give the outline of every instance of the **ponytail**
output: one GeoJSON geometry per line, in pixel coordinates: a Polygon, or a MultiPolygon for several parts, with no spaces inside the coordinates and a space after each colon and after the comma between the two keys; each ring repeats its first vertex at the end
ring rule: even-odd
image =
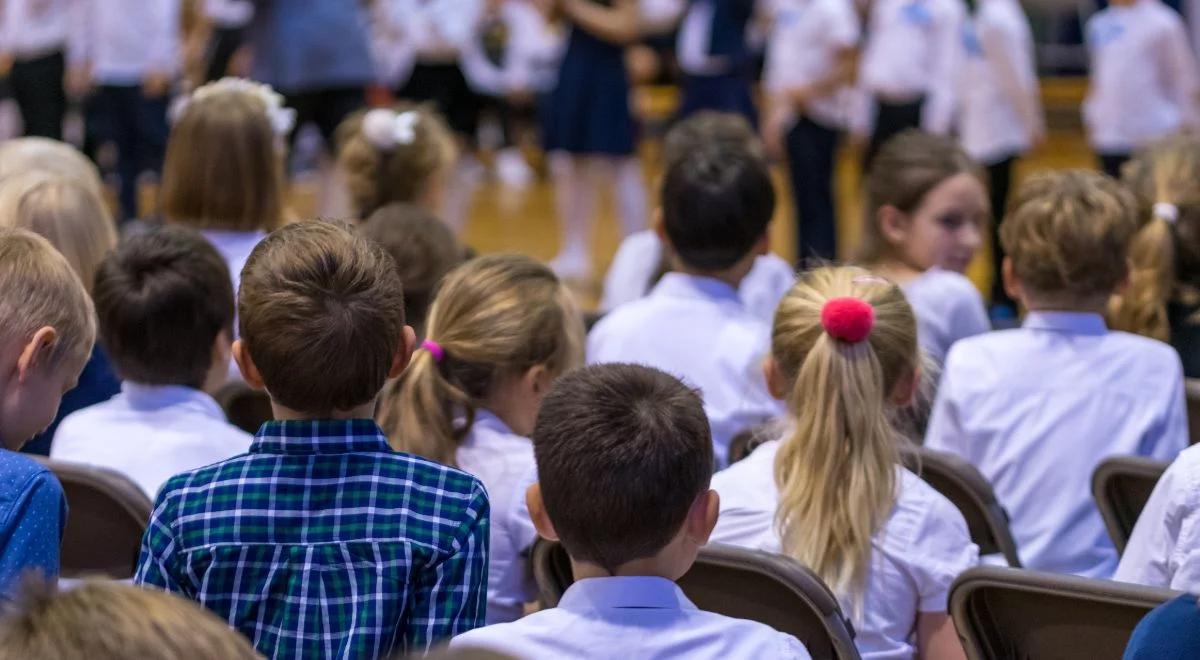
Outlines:
{"type": "Polygon", "coordinates": [[[1129,250],[1129,280],[1125,290],[1111,298],[1109,304],[1109,322],[1113,329],[1129,332],[1165,341],[1170,341],[1170,329],[1166,307],[1174,287],[1175,252],[1172,222],[1156,214],[1134,237],[1129,250]]]}

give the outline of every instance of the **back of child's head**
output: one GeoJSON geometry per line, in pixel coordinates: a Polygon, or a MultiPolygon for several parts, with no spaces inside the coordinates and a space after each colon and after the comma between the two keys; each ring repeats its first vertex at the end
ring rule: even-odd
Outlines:
{"type": "Polygon", "coordinates": [[[672,251],[685,268],[707,273],[724,271],[742,262],[765,237],[775,209],[775,193],[768,166],[762,158],[741,146],[717,145],[695,148],[672,164],[665,174],[661,201],[663,224],[672,251]]]}
{"type": "Polygon", "coordinates": [[[453,134],[439,115],[428,107],[403,104],[390,109],[378,108],[358,113],[345,120],[337,131],[339,149],[338,162],[346,180],[352,203],[360,218],[366,218],[381,207],[394,202],[403,202],[427,205],[435,202],[429,198],[439,184],[438,178],[452,165],[456,157],[456,146],[453,134]]]}
{"type": "Polygon", "coordinates": [[[294,411],[316,416],[355,409],[374,400],[385,383],[404,342],[405,317],[402,287],[393,262],[384,250],[343,223],[314,220],[290,225],[271,233],[252,252],[243,271],[238,297],[239,336],[274,402],[294,411]]]}
{"type": "Polygon", "coordinates": [[[920,357],[914,313],[897,285],[854,267],[821,268],[803,275],[783,299],[776,313],[772,336],[773,367],[785,388],[794,426],[778,451],[775,472],[781,495],[776,520],[785,552],[809,566],[840,595],[860,597],[870,559],[871,540],[894,506],[898,435],[888,420],[898,393],[914,386],[920,357]]]}
{"type": "Polygon", "coordinates": [[[200,660],[250,659],[261,658],[248,641],[212,613],[192,602],[164,592],[116,582],[94,580],[60,591],[43,581],[29,580],[16,599],[7,603],[0,617],[0,660],[24,660],[32,658],[89,658],[93,660],[124,660],[130,658],[145,660],[173,660],[180,657],[200,660]]]}
{"type": "Polygon", "coordinates": [[[270,230],[281,225],[285,203],[284,164],[284,141],[295,119],[290,111],[282,106],[282,98],[266,86],[239,79],[228,78],[201,87],[174,110],[174,122],[166,149],[161,194],[161,211],[168,220],[197,228],[237,231],[270,230]]]}
{"type": "Polygon", "coordinates": [[[1032,177],[1020,187],[1000,230],[1001,242],[1012,264],[1012,270],[1026,294],[1066,309],[1095,304],[1107,298],[1126,279],[1128,250],[1137,228],[1136,205],[1133,196],[1118,182],[1100,173],[1089,171],[1046,172],[1032,177]]]}
{"type": "Polygon", "coordinates": [[[359,228],[362,234],[382,246],[395,260],[398,274],[404,286],[406,321],[422,335],[430,303],[441,281],[448,273],[465,260],[466,251],[448,226],[423,207],[406,203],[393,203],[381,208],[371,215],[359,228]]]}
{"type": "Polygon", "coordinates": [[[665,169],[669,169],[675,163],[683,159],[697,149],[716,146],[764,157],[763,149],[758,137],[750,123],[741,114],[710,111],[702,111],[692,115],[673,126],[665,136],[662,148],[662,162],[665,169]]]}
{"type": "Polygon", "coordinates": [[[555,531],[572,560],[595,564],[611,572],[630,561],[657,555],[679,532],[695,500],[708,490],[714,465],[710,428],[699,394],[664,372],[643,366],[606,363],[574,371],[561,378],[544,399],[533,435],[541,497],[555,531]]]}
{"type": "Polygon", "coordinates": [[[960,174],[969,174],[978,178],[981,174],[978,166],[953,138],[925,133],[917,130],[909,130],[901,133],[886,142],[871,163],[864,185],[865,199],[862,242],[856,259],[862,263],[872,265],[894,255],[897,249],[885,235],[879,218],[881,210],[889,207],[910,216],[916,213],[931,192],[942,183],[960,174]]]}
{"type": "Polygon", "coordinates": [[[213,366],[214,344],[222,331],[228,339],[232,337],[235,301],[228,268],[220,254],[196,231],[166,224],[127,236],[99,267],[93,293],[99,324],[101,343],[121,379],[149,385],[181,385],[201,390],[213,366]]]}
{"type": "Polygon", "coordinates": [[[19,175],[31,172],[42,172],[80,180],[99,195],[103,192],[103,186],[98,169],[87,157],[67,143],[40,137],[27,137],[8,140],[0,144],[0,181],[19,175]]]}
{"type": "Polygon", "coordinates": [[[99,194],[81,179],[43,172],[31,172],[0,181],[0,226],[16,227],[28,229],[46,238],[72,265],[86,289],[90,291],[96,270],[102,260],[117,243],[117,234],[112,217],[99,194]]]}
{"type": "Polygon", "coordinates": [[[427,349],[419,351],[380,411],[381,424],[397,449],[456,466],[455,451],[470,429],[477,409],[504,379],[520,375],[539,364],[555,377],[582,363],[584,335],[582,319],[567,288],[548,267],[528,257],[510,254],[480,256],[448,274],[431,307],[427,327],[427,349]]]}
{"type": "Polygon", "coordinates": [[[1166,307],[1169,301],[1178,300],[1192,307],[1200,302],[1200,138],[1189,135],[1177,135],[1150,145],[1125,166],[1122,177],[1138,202],[1138,220],[1142,224],[1131,245],[1129,284],[1121,294],[1114,296],[1110,304],[1109,319],[1113,328],[1165,340],[1169,339],[1170,330],[1166,307]]]}

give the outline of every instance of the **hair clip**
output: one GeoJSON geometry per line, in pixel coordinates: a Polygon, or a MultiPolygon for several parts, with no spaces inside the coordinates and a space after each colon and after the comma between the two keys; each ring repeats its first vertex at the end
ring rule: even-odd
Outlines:
{"type": "Polygon", "coordinates": [[[368,111],[364,116],[362,124],[362,132],[367,141],[377,148],[386,151],[390,151],[401,145],[409,145],[416,141],[416,128],[420,119],[419,113],[415,110],[409,110],[399,113],[389,109],[379,108],[368,111]]]}
{"type": "Polygon", "coordinates": [[[1162,202],[1153,205],[1153,216],[1166,222],[1173,224],[1177,222],[1179,218],[1179,208],[1174,204],[1162,202]]]}
{"type": "Polygon", "coordinates": [[[853,344],[861,343],[869,336],[873,328],[875,320],[874,308],[864,300],[852,297],[842,297],[828,300],[823,306],[821,312],[821,323],[826,333],[838,340],[853,344]]]}
{"type": "Polygon", "coordinates": [[[178,97],[171,105],[168,115],[172,123],[178,122],[192,102],[223,92],[235,92],[247,94],[256,97],[264,104],[266,113],[274,134],[281,138],[288,136],[296,125],[296,111],[285,106],[285,98],[268,85],[241,78],[226,77],[216,81],[199,87],[190,94],[178,97]]]}
{"type": "Polygon", "coordinates": [[[445,350],[436,342],[429,339],[422,340],[421,348],[422,348],[431,354],[435,362],[440,364],[445,359],[445,350]]]}

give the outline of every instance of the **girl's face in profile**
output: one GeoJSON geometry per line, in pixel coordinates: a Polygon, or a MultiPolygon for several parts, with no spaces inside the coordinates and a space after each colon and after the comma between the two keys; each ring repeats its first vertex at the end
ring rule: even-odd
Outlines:
{"type": "Polygon", "coordinates": [[[960,173],[944,180],[928,193],[913,213],[905,214],[893,208],[885,208],[881,214],[882,231],[900,258],[910,267],[922,271],[936,267],[960,273],[965,272],[983,242],[984,227],[990,216],[989,200],[983,184],[971,173],[960,173]]]}

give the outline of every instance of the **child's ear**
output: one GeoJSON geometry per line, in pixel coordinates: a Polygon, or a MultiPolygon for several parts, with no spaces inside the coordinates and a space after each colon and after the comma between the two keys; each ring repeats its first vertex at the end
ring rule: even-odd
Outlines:
{"type": "Polygon", "coordinates": [[[545,395],[553,384],[554,378],[549,369],[543,364],[538,364],[528,369],[525,373],[522,378],[524,382],[524,389],[528,392],[540,397],[545,395]]]}
{"type": "Polygon", "coordinates": [[[412,355],[416,348],[416,337],[414,329],[410,326],[406,325],[402,333],[401,342],[388,375],[389,379],[399,377],[404,371],[410,363],[412,355]]]}
{"type": "Polygon", "coordinates": [[[666,231],[663,213],[661,207],[657,207],[653,212],[651,223],[653,230],[664,245],[669,245],[670,242],[666,231]]]}
{"type": "Polygon", "coordinates": [[[214,341],[212,349],[212,361],[214,365],[218,365],[223,364],[227,367],[232,355],[232,343],[230,333],[223,329],[219,332],[214,341]]]}
{"type": "Polygon", "coordinates": [[[756,256],[766,256],[770,251],[770,241],[771,223],[769,223],[752,249],[752,253],[756,256]]]}
{"type": "Polygon", "coordinates": [[[876,219],[879,225],[880,231],[884,238],[891,244],[900,244],[906,240],[910,227],[910,221],[909,216],[892,205],[884,205],[878,210],[876,219]]]}
{"type": "Polygon", "coordinates": [[[545,509],[540,489],[540,484],[536,482],[529,486],[526,492],[526,502],[531,520],[540,536],[550,541],[558,541],[559,537],[545,509]]]}
{"type": "Polygon", "coordinates": [[[1015,269],[1011,257],[1005,256],[1002,263],[1002,275],[1005,292],[1015,301],[1023,301],[1023,292],[1022,285],[1015,272],[1015,269]]]}
{"type": "Polygon", "coordinates": [[[772,355],[768,355],[763,361],[762,366],[768,389],[769,394],[777,400],[786,401],[788,393],[787,389],[787,384],[779,368],[777,363],[772,355]]]}
{"type": "Polygon", "coordinates": [[[244,340],[238,339],[232,343],[232,348],[234,359],[238,366],[244,380],[252,389],[260,391],[265,391],[265,384],[259,371],[252,359],[244,340]]]}
{"type": "Polygon", "coordinates": [[[899,407],[907,407],[913,403],[918,392],[921,378],[921,369],[919,365],[915,365],[907,374],[900,377],[897,381],[889,397],[892,404],[899,407]]]}
{"type": "Polygon", "coordinates": [[[23,348],[18,358],[17,365],[17,377],[18,383],[23,383],[33,373],[34,369],[41,366],[47,362],[51,353],[59,340],[59,335],[56,329],[50,326],[43,326],[34,332],[30,339],[23,348]]]}
{"type": "Polygon", "coordinates": [[[686,523],[686,536],[698,546],[706,545],[719,518],[720,499],[716,490],[707,490],[696,497],[689,511],[686,523]]]}

